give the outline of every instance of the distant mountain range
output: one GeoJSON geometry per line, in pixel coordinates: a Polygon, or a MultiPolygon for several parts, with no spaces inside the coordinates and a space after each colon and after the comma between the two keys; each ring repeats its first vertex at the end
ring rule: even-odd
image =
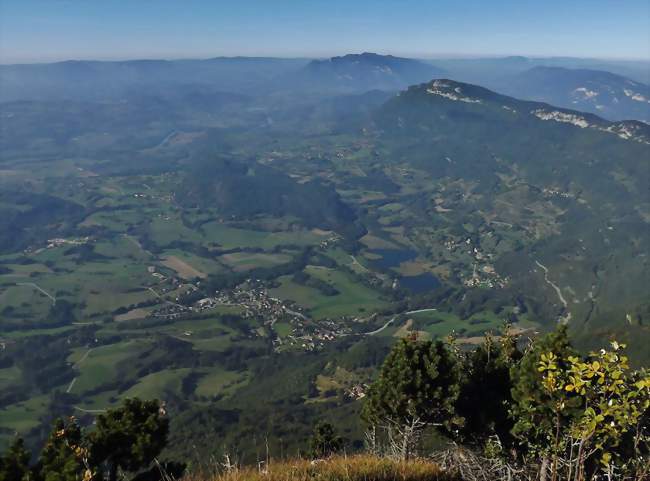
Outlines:
{"type": "Polygon", "coordinates": [[[458,59],[435,59],[426,61],[443,69],[454,79],[469,83],[494,86],[503,81],[536,67],[554,67],[570,69],[593,70],[605,71],[629,78],[640,83],[650,84],[650,61],[645,60],[610,60],[564,57],[537,58],[521,56],[511,56],[507,57],[468,58],[458,59]]]}
{"type": "Polygon", "coordinates": [[[499,92],[524,99],[542,101],[563,107],[594,113],[611,120],[650,120],[650,87],[642,81],[647,77],[648,65],[642,62],[601,62],[578,59],[535,59],[523,57],[468,59],[441,59],[426,61],[365,52],[319,60],[242,57],[223,57],[201,60],[142,60],[109,62],[89,61],[69,61],[47,64],[17,65],[0,65],[0,102],[23,100],[47,100],[102,101],[119,99],[134,103],[144,98],[177,103],[181,99],[199,103],[208,111],[215,104],[219,109],[232,93],[251,98],[272,98],[276,102],[284,102],[290,97],[304,99],[343,94],[357,94],[375,90],[394,92],[412,85],[443,77],[484,86],[499,92]]]}
{"type": "Polygon", "coordinates": [[[308,64],[309,59],[291,59],[244,57],[220,57],[204,60],[178,60],[88,61],[69,61],[46,64],[0,65],[0,101],[27,100],[96,100],[122,98],[127,95],[149,95],[153,92],[167,92],[177,90],[180,86],[185,90],[199,87],[204,91],[207,87],[213,91],[247,94],[268,92],[268,82],[288,72],[294,72],[308,64]]]}
{"type": "Polygon", "coordinates": [[[399,90],[411,85],[439,77],[444,74],[444,70],[429,64],[417,60],[365,52],[361,54],[353,54],[322,60],[314,60],[297,73],[298,84],[304,88],[333,90],[347,92],[356,92],[372,90],[399,90]]]}
{"type": "Polygon", "coordinates": [[[635,119],[650,122],[650,86],[606,71],[539,66],[514,76],[500,89],[505,93],[516,97],[545,102],[562,107],[594,113],[612,120],[635,119]]]}
{"type": "Polygon", "coordinates": [[[47,64],[19,65],[0,65],[0,101],[31,100],[100,100],[158,95],[178,97],[184,93],[192,94],[196,90],[204,97],[213,93],[221,95],[225,92],[257,97],[275,93],[289,92],[293,93],[327,95],[346,93],[361,93],[373,90],[395,91],[441,76],[444,71],[434,66],[417,60],[367,53],[362,53],[322,60],[234,57],[199,60],[143,60],[110,62],[88,61],[69,61],[47,64]]]}

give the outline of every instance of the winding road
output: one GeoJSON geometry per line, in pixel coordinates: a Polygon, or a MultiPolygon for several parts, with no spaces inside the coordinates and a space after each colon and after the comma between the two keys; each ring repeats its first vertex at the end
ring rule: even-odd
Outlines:
{"type": "Polygon", "coordinates": [[[365,335],[370,336],[375,335],[381,332],[390,326],[395,320],[395,318],[393,318],[388,321],[381,327],[380,328],[370,332],[365,333],[365,335]]]}
{"type": "MultiPolygon", "coordinates": [[[[81,363],[85,360],[93,349],[89,348],[85,353],[72,367],[74,370],[74,368],[78,368],[81,363]]],[[[66,393],[70,393],[78,377],[74,377],[76,378],[73,378],[68,387],[66,391],[66,393]]]]}
{"type": "Polygon", "coordinates": [[[435,308],[423,308],[425,309],[414,310],[406,312],[407,315],[420,313],[427,312],[437,311],[437,309],[435,308]]]}
{"type": "Polygon", "coordinates": [[[351,255],[350,256],[352,260],[352,265],[356,265],[360,267],[361,270],[365,272],[369,272],[369,270],[358,261],[355,256],[351,255]]]}
{"type": "Polygon", "coordinates": [[[45,295],[52,300],[52,303],[55,304],[56,302],[56,298],[36,284],[34,283],[18,283],[15,285],[22,286],[28,286],[33,288],[39,291],[45,295]]]}
{"type": "Polygon", "coordinates": [[[542,264],[537,260],[535,260],[536,264],[543,269],[545,281],[555,290],[557,294],[560,301],[564,307],[566,311],[566,315],[558,320],[566,325],[570,321],[571,317],[571,314],[568,310],[568,302],[564,297],[561,291],[560,287],[550,280],[548,276],[549,272],[548,268],[542,264]]]}

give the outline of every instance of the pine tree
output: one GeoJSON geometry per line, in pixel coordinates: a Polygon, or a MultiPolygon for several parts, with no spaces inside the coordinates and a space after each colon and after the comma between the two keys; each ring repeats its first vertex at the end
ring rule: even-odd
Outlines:
{"type": "Polygon", "coordinates": [[[169,422],[162,407],[158,401],[143,401],[135,398],[125,400],[123,406],[109,411],[97,417],[95,430],[88,436],[92,447],[92,460],[95,466],[103,466],[107,472],[109,481],[115,481],[119,470],[130,472],[134,472],[147,467],[166,445],[169,428],[169,422]]]}
{"type": "Polygon", "coordinates": [[[433,342],[402,339],[392,349],[383,364],[377,381],[371,386],[362,413],[363,419],[371,426],[377,427],[387,430],[390,441],[399,452],[395,454],[404,457],[408,456],[421,430],[428,425],[438,425],[450,430],[456,429],[460,422],[455,410],[455,404],[460,392],[461,368],[456,354],[445,344],[439,341],[433,342]]]}
{"type": "Polygon", "coordinates": [[[336,434],[333,426],[329,423],[320,422],[315,426],[313,435],[310,440],[310,448],[309,455],[313,458],[322,458],[330,456],[340,451],[343,447],[343,439],[336,434]]]}
{"type": "Polygon", "coordinates": [[[516,339],[505,332],[499,341],[488,335],[483,343],[467,355],[463,369],[465,376],[457,407],[459,416],[463,418],[464,423],[460,432],[462,440],[482,444],[497,435],[500,445],[506,448],[512,444],[513,440],[511,431],[515,424],[509,414],[512,403],[512,382],[510,374],[511,368],[518,362],[522,355],[516,345],[516,339]]]}
{"type": "Polygon", "coordinates": [[[0,481],[25,481],[29,479],[30,470],[29,466],[30,454],[26,449],[24,445],[24,441],[20,438],[16,438],[10,446],[7,452],[4,456],[0,456],[0,481]]]}
{"type": "Polygon", "coordinates": [[[42,481],[77,481],[81,479],[88,480],[92,478],[87,471],[84,461],[87,457],[87,449],[83,447],[82,432],[75,420],[71,418],[67,423],[60,419],[56,420],[52,431],[40,455],[38,472],[42,481]]]}

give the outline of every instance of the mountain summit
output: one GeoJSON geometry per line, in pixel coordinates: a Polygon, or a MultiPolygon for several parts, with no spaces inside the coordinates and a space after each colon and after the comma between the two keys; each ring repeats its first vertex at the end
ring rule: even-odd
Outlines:
{"type": "MultiPolygon", "coordinates": [[[[479,86],[446,79],[437,79],[426,83],[414,86],[401,93],[383,108],[392,108],[399,105],[401,109],[406,107],[410,116],[425,109],[428,115],[443,110],[436,123],[436,128],[442,128],[445,122],[455,123],[457,128],[459,120],[473,120],[475,126],[480,118],[486,122],[482,125],[486,131],[492,131],[497,123],[503,123],[503,126],[510,125],[520,131],[529,127],[540,128],[539,120],[551,124],[561,124],[575,127],[588,131],[595,131],[617,136],[622,139],[646,144],[650,144],[650,125],[635,120],[614,122],[606,120],[596,115],[571,109],[556,107],[547,103],[522,100],[500,94],[479,86]]],[[[499,133],[499,137],[509,134],[507,130],[499,133]]],[[[402,125],[406,117],[400,116],[402,125]]],[[[425,119],[426,124],[432,119],[425,119]]]]}
{"type": "MultiPolygon", "coordinates": [[[[494,239],[503,247],[514,234],[522,243],[503,249],[503,256],[493,258],[494,267],[508,278],[513,286],[535,286],[531,292],[549,292],[548,303],[565,310],[564,319],[571,319],[572,326],[584,326],[588,335],[598,328],[629,335],[647,336],[642,329],[628,324],[621,313],[629,313],[632,319],[647,302],[647,289],[640,289],[649,268],[633,261],[645,251],[635,241],[647,233],[648,203],[641,198],[648,181],[647,163],[650,126],[638,121],[609,122],[595,115],[505,96],[475,85],[438,79],[405,90],[378,109],[368,130],[372,132],[378,157],[406,172],[416,172],[419,179],[432,178],[426,185],[460,185],[456,199],[447,191],[437,194],[439,203],[421,204],[432,212],[427,221],[438,232],[445,228],[461,231],[468,223],[479,227],[480,240],[494,239]],[[572,289],[571,300],[556,297],[545,281],[537,261],[572,289]]],[[[540,316],[551,320],[556,315],[549,310],[540,316]]]]}
{"type": "Polygon", "coordinates": [[[632,119],[650,122],[650,86],[610,72],[598,70],[538,66],[513,77],[505,87],[501,89],[504,93],[518,97],[541,101],[564,107],[597,114],[611,120],[627,120],[632,119]]]}
{"type": "Polygon", "coordinates": [[[373,53],[366,52],[359,54],[350,54],[323,60],[313,60],[298,74],[313,87],[332,90],[354,92],[373,90],[398,90],[443,75],[444,71],[436,67],[417,60],[373,53]]]}

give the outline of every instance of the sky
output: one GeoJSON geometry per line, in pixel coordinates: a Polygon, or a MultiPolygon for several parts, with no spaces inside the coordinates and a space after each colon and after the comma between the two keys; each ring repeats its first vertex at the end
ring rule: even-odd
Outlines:
{"type": "Polygon", "coordinates": [[[250,56],[321,57],[366,51],[424,58],[516,55],[638,59],[650,59],[650,0],[302,0],[0,0],[0,63],[40,62],[73,59],[196,58],[239,55],[250,56]]]}

